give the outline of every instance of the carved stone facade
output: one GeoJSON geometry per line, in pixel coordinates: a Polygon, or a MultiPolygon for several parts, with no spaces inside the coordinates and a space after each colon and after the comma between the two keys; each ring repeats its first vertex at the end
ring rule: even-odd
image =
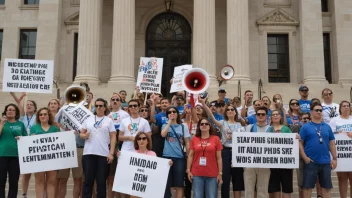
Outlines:
{"type": "MultiPolygon", "coordinates": [[[[351,35],[352,23],[352,15],[348,12],[352,7],[352,0],[329,0],[329,12],[321,12],[321,1],[291,0],[249,0],[244,4],[238,0],[209,0],[207,4],[201,0],[176,0],[171,11],[182,15],[190,24],[192,31],[191,63],[197,63],[211,73],[213,82],[223,66],[231,62],[235,65],[236,80],[227,84],[236,84],[239,79],[255,86],[260,79],[268,84],[268,35],[275,34],[287,34],[289,50],[290,85],[296,87],[301,83],[309,83],[327,86],[324,73],[323,33],[330,33],[332,84],[348,85],[352,83],[352,72],[343,72],[350,67],[352,62],[352,51],[348,49],[352,44],[347,37],[351,35]],[[321,71],[317,75],[309,71],[321,71]],[[200,57],[208,57],[206,62],[200,57]],[[202,30],[209,27],[213,27],[206,31],[202,30]]],[[[81,18],[80,11],[83,3],[87,3],[92,0],[56,0],[50,4],[48,0],[41,0],[39,8],[32,8],[22,9],[23,5],[19,5],[14,1],[6,1],[5,6],[1,7],[0,14],[5,17],[0,19],[0,29],[4,31],[3,50],[1,60],[2,66],[5,58],[18,58],[19,34],[19,28],[33,28],[38,30],[38,44],[44,48],[37,49],[37,57],[50,57],[55,60],[55,76],[59,78],[61,85],[69,85],[74,81],[73,70],[77,71],[79,77],[81,70],[76,67],[86,67],[76,63],[75,54],[83,43],[75,44],[77,38],[92,30],[88,22],[84,31],[80,29],[80,22],[90,18],[81,18]],[[52,20],[54,15],[59,21],[52,20]],[[45,5],[47,10],[40,10],[45,5]],[[46,40],[39,35],[46,35],[46,40]],[[48,28],[53,30],[47,34],[48,28]]],[[[114,90],[124,88],[132,90],[137,73],[139,58],[146,55],[147,47],[145,38],[148,25],[152,18],[161,13],[166,12],[164,0],[102,0],[101,10],[96,13],[102,13],[100,25],[93,27],[101,27],[96,32],[100,34],[99,54],[94,77],[100,86],[111,88],[111,83],[114,90]],[[118,68],[117,64],[124,64],[123,58],[114,58],[113,54],[119,52],[127,53],[122,48],[113,50],[114,39],[124,42],[124,37],[118,37],[132,33],[134,37],[127,37],[128,43],[118,43],[125,48],[130,48],[128,64],[118,68]],[[116,17],[114,11],[128,8],[134,22],[133,26],[123,23],[121,17],[116,17]],[[113,83],[128,80],[130,84],[123,88],[113,83]],[[121,30],[126,27],[129,32],[121,30]]],[[[94,7],[90,6],[86,12],[93,12],[94,7]]],[[[77,58],[85,59],[84,53],[77,58]]],[[[89,79],[80,78],[79,81],[89,79]]]]}

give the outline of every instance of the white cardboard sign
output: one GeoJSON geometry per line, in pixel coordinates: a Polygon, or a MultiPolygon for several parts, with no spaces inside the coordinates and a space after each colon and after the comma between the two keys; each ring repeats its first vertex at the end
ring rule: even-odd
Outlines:
{"type": "Polygon", "coordinates": [[[121,154],[118,160],[113,187],[113,191],[119,192],[130,195],[146,198],[150,197],[157,198],[163,198],[164,196],[169,170],[169,160],[152,156],[126,151],[121,151],[121,154]]]}
{"type": "Polygon", "coordinates": [[[174,68],[173,82],[170,89],[170,93],[179,92],[177,91],[182,91],[184,90],[182,84],[182,78],[185,72],[191,69],[192,69],[192,65],[184,65],[180,66],[174,68]]]}
{"type": "Polygon", "coordinates": [[[45,60],[37,60],[15,59],[5,59],[4,67],[3,84],[3,92],[21,92],[44,93],[52,93],[53,76],[54,66],[53,61],[45,60]]]}
{"type": "Polygon", "coordinates": [[[62,132],[52,133],[41,135],[27,136],[21,137],[18,141],[19,162],[20,166],[20,170],[21,174],[33,173],[40,172],[63,169],[78,167],[76,145],[74,131],[69,131],[67,132],[62,132]]]}
{"type": "Polygon", "coordinates": [[[141,57],[140,59],[140,63],[138,71],[137,86],[139,86],[141,92],[152,93],[161,93],[161,84],[163,68],[163,58],[147,57],[141,57]]]}
{"type": "Polygon", "coordinates": [[[233,167],[241,167],[264,168],[284,168],[291,169],[299,167],[299,141],[296,137],[296,133],[275,133],[253,132],[234,132],[232,136],[233,145],[232,154],[232,163],[233,167]]]}

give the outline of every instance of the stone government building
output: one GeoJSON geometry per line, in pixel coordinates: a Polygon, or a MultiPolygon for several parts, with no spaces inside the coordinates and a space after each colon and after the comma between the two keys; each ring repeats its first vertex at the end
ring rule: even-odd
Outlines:
{"type": "Polygon", "coordinates": [[[111,92],[124,89],[131,93],[135,86],[140,57],[164,57],[162,88],[164,96],[169,92],[169,81],[172,77],[174,67],[190,63],[207,71],[211,78],[210,91],[214,97],[218,86],[217,77],[222,67],[227,64],[232,65],[236,71],[234,77],[222,86],[229,90],[228,95],[233,96],[238,94],[237,84],[240,79],[242,92],[246,89],[258,90],[258,80],[263,81],[266,94],[282,93],[287,101],[291,97],[298,97],[298,85],[304,83],[309,85],[312,94],[320,98],[320,91],[325,87],[331,87],[338,93],[341,99],[348,99],[352,76],[351,68],[352,58],[352,0],[346,0],[0,0],[0,25],[1,79],[5,58],[17,58],[55,60],[54,74],[62,93],[69,84],[87,81],[94,92],[109,98],[111,92]]]}

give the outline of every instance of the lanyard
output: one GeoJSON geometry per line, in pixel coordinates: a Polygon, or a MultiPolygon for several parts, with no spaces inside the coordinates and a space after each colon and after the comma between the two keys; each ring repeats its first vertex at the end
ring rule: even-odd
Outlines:
{"type": "MultiPolygon", "coordinates": [[[[319,123],[320,127],[318,131],[317,127],[314,126],[314,127],[319,138],[319,141],[321,145],[323,141],[321,134],[322,126],[322,124],[320,124],[319,123]]],[[[311,124],[314,124],[312,122],[311,120],[311,124]]]]}
{"type": "Polygon", "coordinates": [[[207,141],[205,143],[205,147],[203,147],[203,142],[201,138],[201,144],[203,156],[204,158],[204,154],[206,149],[208,145],[208,140],[209,142],[210,136],[207,141]]]}
{"type": "Polygon", "coordinates": [[[33,117],[33,114],[32,116],[29,120],[28,114],[26,114],[27,122],[27,128],[31,128],[29,127],[30,125],[30,123],[33,117]]]}
{"type": "Polygon", "coordinates": [[[98,116],[95,116],[95,121],[94,128],[96,128],[100,126],[105,117],[105,116],[99,121],[97,123],[96,118],[98,116]]]}

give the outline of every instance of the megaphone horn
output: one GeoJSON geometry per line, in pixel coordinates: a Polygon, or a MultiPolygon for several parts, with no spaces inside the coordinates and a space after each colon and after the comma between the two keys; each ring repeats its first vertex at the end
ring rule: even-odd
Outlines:
{"type": "Polygon", "coordinates": [[[210,83],[208,74],[205,70],[198,68],[194,68],[185,72],[182,79],[182,85],[185,91],[186,91],[193,94],[198,94],[203,92],[207,89],[208,89],[210,83]]]}
{"type": "Polygon", "coordinates": [[[234,68],[230,65],[226,65],[221,69],[220,74],[220,78],[225,81],[229,80],[233,77],[234,73],[234,68]]]}

